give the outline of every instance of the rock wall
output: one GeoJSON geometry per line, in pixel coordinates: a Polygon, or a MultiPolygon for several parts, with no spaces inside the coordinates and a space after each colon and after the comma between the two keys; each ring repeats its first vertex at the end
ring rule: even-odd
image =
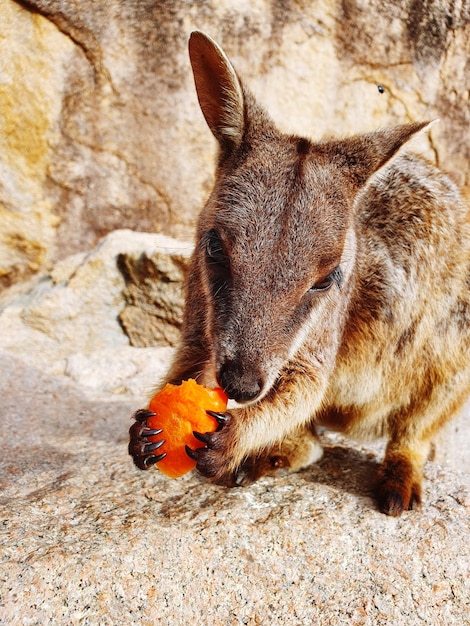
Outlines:
{"type": "Polygon", "coordinates": [[[259,0],[221,3],[214,0],[190,3],[179,0],[110,0],[105,3],[88,0],[3,0],[0,7],[0,283],[6,286],[70,254],[90,249],[101,236],[119,227],[190,238],[196,215],[210,188],[215,145],[197,105],[187,53],[187,36],[195,27],[207,31],[223,45],[247,83],[283,129],[317,138],[327,133],[344,134],[415,119],[441,117],[441,121],[419,147],[463,184],[470,184],[469,104],[470,4],[465,0],[403,0],[386,2],[366,0],[259,0]]]}

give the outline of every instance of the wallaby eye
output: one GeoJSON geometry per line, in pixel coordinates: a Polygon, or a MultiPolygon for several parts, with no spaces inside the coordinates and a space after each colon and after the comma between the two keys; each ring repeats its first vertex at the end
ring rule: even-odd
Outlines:
{"type": "Polygon", "coordinates": [[[309,290],[309,292],[317,292],[326,291],[331,288],[333,284],[336,284],[340,289],[342,285],[343,275],[340,267],[338,265],[329,275],[324,278],[313,285],[309,290]]]}
{"type": "Polygon", "coordinates": [[[203,239],[203,243],[207,259],[210,264],[216,264],[228,268],[229,266],[229,259],[226,255],[219,235],[215,229],[211,229],[204,234],[203,239]]]}

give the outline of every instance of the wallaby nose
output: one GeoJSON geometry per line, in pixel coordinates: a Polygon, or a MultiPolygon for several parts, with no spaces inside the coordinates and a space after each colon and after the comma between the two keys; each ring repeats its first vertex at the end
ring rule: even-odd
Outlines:
{"type": "Polygon", "coordinates": [[[219,370],[217,378],[220,385],[228,396],[230,398],[240,403],[252,401],[260,394],[263,386],[262,378],[255,372],[248,372],[244,371],[239,363],[235,361],[228,361],[223,364],[219,370]]]}

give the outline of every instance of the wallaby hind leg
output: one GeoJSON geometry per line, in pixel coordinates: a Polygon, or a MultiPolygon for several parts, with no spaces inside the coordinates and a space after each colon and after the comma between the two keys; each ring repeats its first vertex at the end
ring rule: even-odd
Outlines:
{"type": "Polygon", "coordinates": [[[421,505],[422,495],[422,468],[428,457],[431,442],[424,442],[412,448],[393,444],[389,444],[382,464],[379,469],[376,490],[377,500],[381,511],[392,516],[399,516],[403,511],[417,508],[421,505]]]}
{"type": "Polygon", "coordinates": [[[304,429],[288,437],[278,444],[269,449],[256,454],[251,455],[247,458],[239,469],[238,473],[242,482],[251,482],[255,481],[264,475],[272,474],[282,469],[293,471],[298,471],[306,467],[319,460],[323,454],[323,449],[314,431],[309,429],[304,429]]]}
{"type": "Polygon", "coordinates": [[[432,395],[425,407],[410,407],[408,412],[393,415],[390,437],[386,450],[384,461],[379,469],[376,490],[377,500],[381,511],[389,515],[398,516],[404,511],[420,507],[422,497],[422,468],[430,456],[433,439],[442,426],[458,413],[464,403],[468,393],[468,389],[461,389],[457,396],[446,398],[444,389],[440,386],[432,389],[432,395]]]}

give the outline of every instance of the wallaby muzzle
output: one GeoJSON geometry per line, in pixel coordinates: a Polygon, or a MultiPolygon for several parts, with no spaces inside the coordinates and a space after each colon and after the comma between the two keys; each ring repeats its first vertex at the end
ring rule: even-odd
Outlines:
{"type": "Polygon", "coordinates": [[[255,369],[251,369],[247,370],[239,360],[226,360],[220,368],[217,374],[217,378],[219,383],[229,397],[230,398],[240,403],[252,402],[260,395],[264,387],[264,381],[262,375],[255,369]]]}

